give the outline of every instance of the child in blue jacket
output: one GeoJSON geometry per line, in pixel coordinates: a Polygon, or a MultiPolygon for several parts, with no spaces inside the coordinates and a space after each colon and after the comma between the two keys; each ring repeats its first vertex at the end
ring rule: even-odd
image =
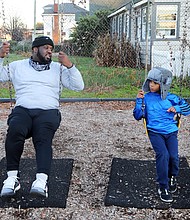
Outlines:
{"type": "Polygon", "coordinates": [[[172,74],[169,70],[160,67],[156,67],[149,71],[148,76],[143,85],[143,90],[140,90],[137,95],[135,107],[133,111],[134,118],[137,120],[144,118],[146,122],[146,125],[149,138],[156,155],[156,164],[157,180],[159,184],[158,192],[162,201],[167,202],[173,202],[172,194],[177,190],[176,178],[178,174],[179,170],[178,140],[177,138],[178,130],[178,123],[175,119],[176,114],[189,115],[190,113],[190,106],[185,100],[180,98],[176,95],[169,93],[168,91],[170,88],[172,81],[172,74]]]}

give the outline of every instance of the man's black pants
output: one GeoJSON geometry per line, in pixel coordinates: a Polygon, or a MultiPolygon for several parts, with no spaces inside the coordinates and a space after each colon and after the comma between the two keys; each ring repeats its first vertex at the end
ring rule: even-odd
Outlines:
{"type": "Polygon", "coordinates": [[[7,121],[8,127],[5,144],[6,157],[7,161],[7,171],[15,170],[19,170],[20,159],[22,155],[24,147],[25,140],[31,137],[33,142],[36,154],[37,169],[37,173],[44,173],[49,175],[51,166],[52,156],[52,140],[56,131],[60,125],[61,119],[61,115],[58,109],[45,110],[39,109],[28,109],[18,106],[14,108],[9,116],[7,121]]]}

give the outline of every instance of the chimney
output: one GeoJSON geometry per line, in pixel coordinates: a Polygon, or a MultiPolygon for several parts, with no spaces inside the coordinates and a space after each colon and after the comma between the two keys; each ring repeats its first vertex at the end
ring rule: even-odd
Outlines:
{"type": "Polygon", "coordinates": [[[54,2],[54,13],[58,13],[58,4],[54,2]]]}
{"type": "Polygon", "coordinates": [[[53,23],[54,21],[53,26],[53,34],[52,32],[53,36],[53,40],[55,44],[58,44],[60,39],[58,38],[60,37],[59,30],[59,13],[58,9],[59,5],[59,0],[54,0],[54,16],[53,23]]]}

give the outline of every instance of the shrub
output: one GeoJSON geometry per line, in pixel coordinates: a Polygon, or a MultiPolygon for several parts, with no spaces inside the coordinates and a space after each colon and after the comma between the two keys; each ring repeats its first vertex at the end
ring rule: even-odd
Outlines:
{"type": "Polygon", "coordinates": [[[134,68],[138,66],[139,65],[137,61],[137,52],[131,43],[123,37],[121,41],[118,41],[116,36],[112,39],[109,33],[104,36],[99,36],[96,50],[94,52],[94,57],[96,61],[96,64],[100,66],[107,66],[105,67],[113,66],[117,66],[134,68]]]}

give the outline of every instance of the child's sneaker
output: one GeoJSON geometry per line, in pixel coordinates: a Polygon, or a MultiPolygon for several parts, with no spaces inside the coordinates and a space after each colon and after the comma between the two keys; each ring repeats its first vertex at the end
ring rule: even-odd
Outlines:
{"type": "Polygon", "coordinates": [[[172,194],[173,193],[177,191],[177,182],[175,177],[173,175],[169,180],[169,190],[172,194]]]}
{"type": "Polygon", "coordinates": [[[172,202],[173,200],[171,193],[166,189],[160,188],[158,190],[158,194],[160,195],[160,199],[165,202],[172,202]]]}
{"type": "Polygon", "coordinates": [[[33,182],[33,183],[31,187],[30,194],[35,197],[37,196],[38,197],[42,197],[47,198],[48,196],[48,191],[47,182],[39,178],[37,179],[33,182]]]}
{"type": "Polygon", "coordinates": [[[10,176],[5,180],[4,180],[3,184],[4,184],[1,191],[1,197],[11,197],[15,195],[16,193],[20,188],[20,184],[17,176],[10,176]]]}

